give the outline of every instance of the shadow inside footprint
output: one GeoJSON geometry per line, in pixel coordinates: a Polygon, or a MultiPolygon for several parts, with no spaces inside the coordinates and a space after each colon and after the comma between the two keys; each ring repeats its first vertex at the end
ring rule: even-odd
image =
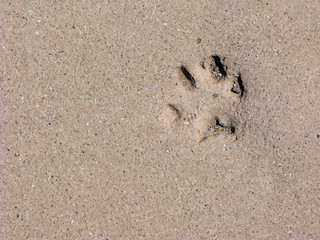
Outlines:
{"type": "Polygon", "coordinates": [[[239,87],[241,91],[241,98],[243,95],[245,90],[241,76],[240,72],[237,78],[237,81],[239,85],[239,87]]]}
{"type": "Polygon", "coordinates": [[[200,143],[207,139],[220,133],[221,132],[229,133],[230,134],[234,134],[235,132],[235,127],[233,123],[231,121],[225,124],[221,123],[220,119],[218,117],[214,117],[214,118],[212,121],[208,122],[203,122],[204,129],[201,131],[200,129],[200,134],[198,139],[198,143],[200,143]]]}
{"type": "Polygon", "coordinates": [[[221,73],[223,77],[226,77],[227,75],[227,71],[226,73],[227,67],[222,64],[221,59],[219,56],[215,55],[211,57],[213,58],[213,59],[216,67],[218,68],[220,73],[221,73]]]}
{"type": "Polygon", "coordinates": [[[180,68],[182,73],[187,80],[189,85],[193,88],[196,88],[196,82],[194,78],[190,72],[188,71],[186,67],[182,66],[180,68]]]}

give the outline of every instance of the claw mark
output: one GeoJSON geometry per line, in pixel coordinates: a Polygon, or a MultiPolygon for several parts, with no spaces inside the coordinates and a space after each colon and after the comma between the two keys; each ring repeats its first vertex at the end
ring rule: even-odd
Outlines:
{"type": "Polygon", "coordinates": [[[237,83],[238,82],[241,92],[241,98],[243,95],[245,90],[241,76],[240,72],[237,79],[237,83]]]}
{"type": "Polygon", "coordinates": [[[244,87],[243,82],[241,76],[241,74],[239,74],[237,78],[237,81],[235,81],[231,90],[233,93],[240,94],[241,98],[243,95],[244,91],[244,87]]]}
{"type": "Polygon", "coordinates": [[[180,111],[172,104],[167,104],[165,108],[165,113],[167,116],[171,121],[175,121],[181,118],[182,115],[180,111]]]}
{"type": "Polygon", "coordinates": [[[208,69],[213,76],[219,81],[221,78],[226,77],[227,77],[227,67],[222,64],[220,56],[214,55],[207,58],[203,63],[202,61],[201,65],[203,69],[208,69]]]}
{"type": "Polygon", "coordinates": [[[212,123],[208,126],[205,132],[201,133],[199,138],[198,143],[200,143],[207,139],[208,138],[215,135],[220,132],[227,132],[233,134],[235,133],[235,127],[231,124],[227,125],[223,125],[220,121],[218,117],[216,117],[212,123]]]}
{"type": "Polygon", "coordinates": [[[217,73],[215,74],[219,76],[219,79],[223,77],[226,77],[227,76],[226,67],[222,64],[221,59],[219,56],[215,55],[213,56],[212,57],[214,61],[215,66],[213,70],[214,70],[213,73],[217,73]]]}
{"type": "Polygon", "coordinates": [[[181,114],[179,110],[172,104],[168,104],[168,106],[172,112],[176,114],[177,118],[181,118],[181,114]]]}
{"type": "Polygon", "coordinates": [[[190,72],[185,68],[187,67],[182,66],[180,67],[181,71],[186,79],[187,79],[188,83],[185,83],[191,86],[192,88],[196,88],[196,82],[194,78],[190,72]]]}

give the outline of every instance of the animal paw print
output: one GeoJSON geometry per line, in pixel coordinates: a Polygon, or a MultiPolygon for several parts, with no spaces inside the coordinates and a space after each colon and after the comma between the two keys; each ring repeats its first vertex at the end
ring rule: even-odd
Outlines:
{"type": "Polygon", "coordinates": [[[229,71],[228,67],[223,64],[223,62],[219,56],[210,56],[198,64],[189,65],[185,64],[181,65],[177,70],[177,88],[179,89],[178,96],[174,98],[175,103],[167,104],[164,109],[164,114],[166,121],[170,123],[183,124],[188,127],[192,128],[195,132],[197,142],[200,143],[212,137],[224,134],[226,136],[235,136],[237,128],[237,122],[235,119],[237,108],[245,92],[244,87],[240,73],[236,73],[229,71]]]}

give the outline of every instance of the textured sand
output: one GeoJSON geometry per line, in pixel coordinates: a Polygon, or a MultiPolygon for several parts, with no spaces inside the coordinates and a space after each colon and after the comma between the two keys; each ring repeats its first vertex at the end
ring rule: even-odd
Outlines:
{"type": "Polygon", "coordinates": [[[0,239],[320,239],[320,26],[320,1],[207,1],[1,1],[1,67],[0,92],[1,172],[0,239]],[[214,67],[207,63],[211,56],[219,56],[228,74],[219,81],[212,76],[214,67]],[[180,71],[182,65],[191,77],[180,71]],[[237,77],[241,74],[241,93],[237,77]]]}

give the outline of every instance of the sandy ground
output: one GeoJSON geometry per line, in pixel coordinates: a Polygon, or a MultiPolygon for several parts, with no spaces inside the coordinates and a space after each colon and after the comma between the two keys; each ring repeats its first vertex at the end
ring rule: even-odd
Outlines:
{"type": "Polygon", "coordinates": [[[1,199],[1,223],[0,239],[320,239],[320,73],[320,1],[264,1],[88,1],[1,1],[1,199]]]}

